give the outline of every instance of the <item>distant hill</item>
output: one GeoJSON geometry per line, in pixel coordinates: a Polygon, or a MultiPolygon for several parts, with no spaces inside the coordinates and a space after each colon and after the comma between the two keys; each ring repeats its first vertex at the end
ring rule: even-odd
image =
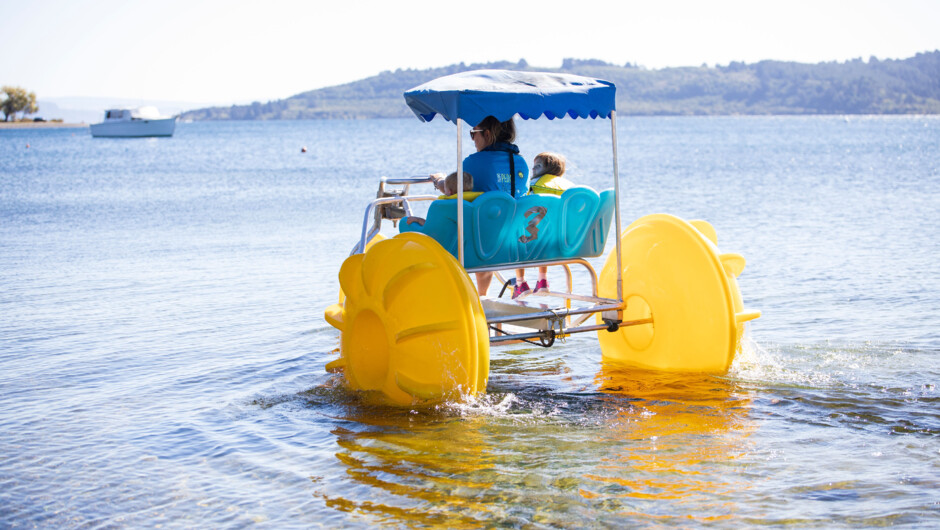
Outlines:
{"type": "Polygon", "coordinates": [[[247,105],[205,108],[186,112],[181,117],[195,120],[338,119],[391,118],[414,116],[404,104],[403,92],[434,78],[468,70],[487,68],[565,72],[604,79],[616,83],[618,113],[622,115],[757,115],[780,114],[940,114],[940,50],[901,60],[856,59],[851,61],[809,64],[765,60],[754,64],[733,62],[726,66],[679,67],[650,70],[628,64],[620,66],[597,60],[566,59],[558,69],[532,68],[524,61],[466,65],[462,63],[439,68],[389,71],[352,83],[305,92],[285,99],[247,105]]]}

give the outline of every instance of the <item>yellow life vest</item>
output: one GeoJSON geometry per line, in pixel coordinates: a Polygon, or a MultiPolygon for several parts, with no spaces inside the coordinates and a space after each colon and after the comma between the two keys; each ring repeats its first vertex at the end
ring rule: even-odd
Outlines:
{"type": "MultiPolygon", "coordinates": [[[[465,191],[463,195],[464,200],[471,202],[482,194],[484,192],[465,191]]],[[[452,195],[442,195],[438,197],[438,200],[455,199],[459,197],[456,193],[452,195]]]]}
{"type": "Polygon", "coordinates": [[[530,186],[530,193],[543,194],[560,195],[566,190],[574,186],[574,183],[569,180],[559,176],[548,174],[544,174],[535,182],[530,186]]]}

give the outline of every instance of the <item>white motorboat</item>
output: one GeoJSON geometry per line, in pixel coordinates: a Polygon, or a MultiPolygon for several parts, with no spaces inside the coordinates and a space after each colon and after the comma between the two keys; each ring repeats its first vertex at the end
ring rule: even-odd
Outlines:
{"type": "Polygon", "coordinates": [[[103,122],[90,125],[92,137],[152,137],[159,136],[168,137],[173,135],[175,129],[176,117],[161,116],[156,108],[151,106],[146,106],[133,109],[109,109],[105,111],[105,117],[103,122]]]}

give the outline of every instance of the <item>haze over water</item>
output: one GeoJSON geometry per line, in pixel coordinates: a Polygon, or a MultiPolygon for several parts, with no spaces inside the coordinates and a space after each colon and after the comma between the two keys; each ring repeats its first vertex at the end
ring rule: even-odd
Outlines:
{"type": "MultiPolygon", "coordinates": [[[[721,251],[741,253],[748,262],[739,282],[745,305],[764,311],[749,327],[745,347],[727,376],[669,376],[604,366],[595,336],[582,334],[550,349],[514,346],[492,349],[489,391],[480,398],[424,411],[375,407],[323,369],[336,355],[339,334],[323,320],[323,309],[336,301],[340,266],[359,234],[364,210],[381,176],[411,176],[455,167],[453,125],[413,120],[180,123],[172,139],[92,139],[86,129],[2,130],[0,138],[0,527],[195,526],[225,527],[260,522],[283,528],[441,525],[451,527],[530,526],[569,527],[798,525],[832,527],[889,525],[935,526],[940,518],[940,423],[937,357],[940,352],[940,118],[878,117],[618,118],[623,221],[660,211],[713,224],[721,251]]],[[[609,121],[520,121],[518,142],[527,160],[547,149],[568,155],[570,179],[601,189],[611,184],[609,121]]]]}

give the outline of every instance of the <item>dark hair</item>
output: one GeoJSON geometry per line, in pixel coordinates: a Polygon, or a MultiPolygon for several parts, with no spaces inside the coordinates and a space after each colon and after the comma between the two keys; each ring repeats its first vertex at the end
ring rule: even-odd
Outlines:
{"type": "Polygon", "coordinates": [[[516,131],[513,119],[511,117],[508,121],[501,122],[496,118],[492,116],[486,116],[476,127],[490,132],[494,142],[503,142],[512,143],[515,141],[516,131]]]}

